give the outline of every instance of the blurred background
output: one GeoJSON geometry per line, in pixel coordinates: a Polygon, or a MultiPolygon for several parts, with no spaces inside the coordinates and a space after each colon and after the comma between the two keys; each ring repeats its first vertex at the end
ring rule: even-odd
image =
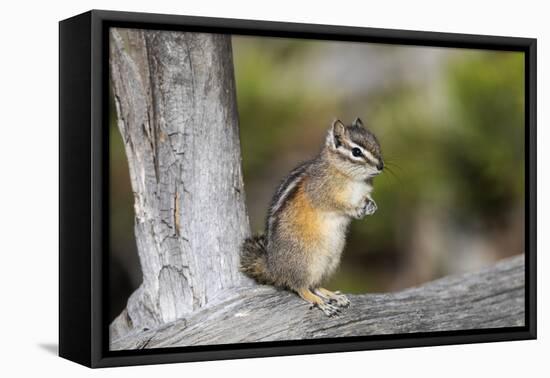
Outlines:
{"type": "MultiPolygon", "coordinates": [[[[336,117],[349,124],[358,116],[378,136],[387,168],[374,182],[378,210],[375,215],[352,223],[340,269],[325,287],[350,293],[385,292],[411,287],[446,275],[477,270],[505,257],[523,253],[525,233],[524,217],[525,181],[524,164],[524,58],[522,53],[478,50],[234,36],[233,45],[245,187],[252,232],[263,232],[267,207],[278,184],[293,167],[318,153],[332,120],[336,117]]],[[[133,230],[133,201],[124,149],[115,121],[115,112],[111,110],[110,155],[111,235],[110,248],[111,318],[115,317],[125,307],[128,296],[140,285],[141,277],[133,230]]]]}

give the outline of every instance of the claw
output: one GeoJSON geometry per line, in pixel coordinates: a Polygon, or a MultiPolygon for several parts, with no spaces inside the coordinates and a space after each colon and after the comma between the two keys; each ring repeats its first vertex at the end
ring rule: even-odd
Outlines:
{"type": "Polygon", "coordinates": [[[328,290],[321,288],[319,288],[314,290],[316,294],[322,298],[326,302],[334,306],[341,308],[346,308],[350,306],[350,301],[347,296],[343,294],[339,291],[331,292],[328,290]]]}
{"type": "Polygon", "coordinates": [[[331,299],[332,302],[336,303],[336,305],[340,307],[345,308],[349,307],[351,302],[350,301],[345,295],[340,293],[341,292],[335,292],[336,296],[332,298],[331,299]]]}
{"type": "Polygon", "coordinates": [[[377,205],[375,201],[369,198],[367,198],[367,199],[362,207],[357,208],[353,216],[356,219],[361,219],[365,217],[365,216],[372,215],[377,211],[377,205]]]}
{"type": "Polygon", "coordinates": [[[364,209],[366,215],[370,215],[374,214],[377,210],[377,206],[374,200],[370,199],[366,202],[364,209]]]}
{"type": "Polygon", "coordinates": [[[341,312],[340,308],[334,305],[327,302],[324,302],[318,305],[318,306],[324,314],[328,316],[328,317],[332,317],[336,316],[341,312]]]}

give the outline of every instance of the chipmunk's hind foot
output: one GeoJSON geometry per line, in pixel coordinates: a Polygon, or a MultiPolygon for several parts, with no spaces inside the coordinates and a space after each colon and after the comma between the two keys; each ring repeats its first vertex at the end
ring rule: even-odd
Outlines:
{"type": "Polygon", "coordinates": [[[316,307],[320,309],[323,313],[329,317],[333,317],[339,314],[341,310],[341,308],[334,304],[330,303],[330,301],[321,296],[314,293],[308,289],[302,289],[297,291],[298,295],[305,300],[311,304],[310,309],[316,307]]]}
{"type": "Polygon", "coordinates": [[[330,303],[342,308],[346,308],[350,306],[351,303],[347,296],[338,291],[333,292],[323,288],[318,288],[314,290],[315,293],[326,300],[330,303]]]}
{"type": "Polygon", "coordinates": [[[336,291],[335,293],[334,291],[335,297],[331,298],[330,301],[336,303],[336,305],[340,307],[345,308],[349,307],[351,303],[349,299],[348,299],[346,295],[342,294],[338,291],[336,291]]]}
{"type": "Polygon", "coordinates": [[[341,311],[341,308],[334,304],[333,305],[330,301],[324,302],[324,301],[321,303],[316,305],[312,305],[318,307],[326,316],[330,317],[334,317],[339,315],[341,311]]]}

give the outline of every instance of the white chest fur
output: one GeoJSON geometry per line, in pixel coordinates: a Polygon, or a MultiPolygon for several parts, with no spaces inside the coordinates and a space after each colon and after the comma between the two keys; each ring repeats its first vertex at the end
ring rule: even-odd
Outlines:
{"type": "Polygon", "coordinates": [[[349,181],[347,191],[347,196],[349,200],[349,204],[353,207],[359,207],[363,205],[366,198],[369,197],[373,189],[371,185],[363,181],[349,181]]]}
{"type": "Polygon", "coordinates": [[[344,248],[346,231],[348,225],[350,221],[349,217],[338,213],[326,213],[324,222],[324,241],[323,246],[329,253],[334,254],[334,253],[339,255],[344,248]]]}
{"type": "Polygon", "coordinates": [[[346,231],[350,221],[350,217],[334,212],[327,212],[323,214],[322,229],[323,227],[322,237],[320,238],[316,253],[312,254],[312,260],[309,265],[310,280],[319,284],[322,279],[333,272],[339,264],[340,258],[345,245],[346,231]]]}

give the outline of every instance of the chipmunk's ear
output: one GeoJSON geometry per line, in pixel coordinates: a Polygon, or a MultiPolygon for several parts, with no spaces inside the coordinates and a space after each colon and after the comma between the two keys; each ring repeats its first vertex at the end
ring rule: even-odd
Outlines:
{"type": "Polygon", "coordinates": [[[358,127],[364,127],[364,125],[360,118],[358,118],[360,117],[356,118],[352,125],[358,127]]]}
{"type": "Polygon", "coordinates": [[[327,138],[327,145],[333,148],[337,148],[342,144],[341,140],[344,138],[346,130],[345,131],[345,126],[340,120],[336,119],[332,124],[331,128],[328,133],[327,138]]]}
{"type": "Polygon", "coordinates": [[[335,136],[340,137],[344,137],[346,131],[345,129],[345,125],[338,119],[334,121],[332,125],[332,134],[335,136]]]}

